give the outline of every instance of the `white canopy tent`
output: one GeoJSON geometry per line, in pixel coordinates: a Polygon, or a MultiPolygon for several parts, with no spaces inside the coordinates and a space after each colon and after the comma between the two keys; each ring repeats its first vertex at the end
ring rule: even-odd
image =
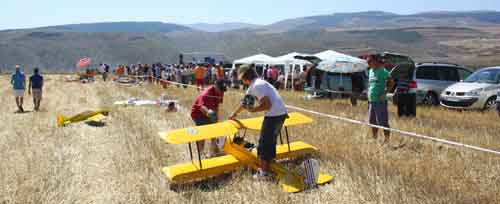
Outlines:
{"type": "Polygon", "coordinates": [[[275,59],[275,58],[265,54],[259,54],[255,55],[240,59],[234,61],[233,64],[233,68],[235,64],[271,64],[275,59]]]}
{"type": "MultiPolygon", "coordinates": [[[[331,73],[338,73],[343,74],[359,72],[366,70],[369,67],[365,60],[359,58],[344,54],[331,50],[327,50],[316,54],[314,56],[322,60],[316,67],[318,70],[322,70],[331,73]]],[[[341,76],[340,83],[344,83],[341,76]]],[[[325,82],[329,84],[329,81],[325,82]]]]}
{"type": "Polygon", "coordinates": [[[368,65],[366,61],[362,59],[348,55],[336,52],[332,50],[328,50],[321,52],[314,55],[323,61],[319,63],[317,68],[328,72],[343,73],[351,73],[356,72],[363,71],[367,69],[368,65]]]}
{"type": "Polygon", "coordinates": [[[239,64],[244,64],[248,65],[250,64],[261,65],[272,64],[272,63],[275,59],[275,58],[265,54],[258,54],[251,56],[240,59],[233,61],[232,70],[232,71],[236,71],[236,65],[239,64]]]}
{"type": "Polygon", "coordinates": [[[271,64],[278,65],[284,65],[285,77],[285,85],[284,83],[285,89],[286,89],[288,81],[289,71],[290,73],[290,66],[292,66],[291,73],[292,80],[291,82],[293,87],[294,82],[294,78],[295,68],[298,64],[301,68],[306,65],[311,65],[311,63],[307,61],[303,60],[296,59],[293,57],[300,55],[300,56],[309,55],[307,54],[295,52],[293,52],[288,54],[281,56],[275,58],[273,63],[271,64]]]}

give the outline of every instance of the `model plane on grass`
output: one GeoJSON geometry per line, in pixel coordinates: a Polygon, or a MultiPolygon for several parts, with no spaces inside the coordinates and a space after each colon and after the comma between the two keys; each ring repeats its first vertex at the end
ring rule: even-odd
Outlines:
{"type": "Polygon", "coordinates": [[[87,111],[83,112],[71,117],[66,117],[64,116],[59,114],[57,117],[57,123],[58,127],[60,127],[68,125],[74,123],[85,121],[92,123],[101,124],[105,117],[109,115],[109,111],[107,110],[102,110],[98,111],[87,111]]]}
{"type": "MultiPolygon", "coordinates": [[[[160,133],[160,137],[166,142],[170,144],[188,144],[191,162],[165,167],[162,170],[172,183],[186,183],[192,181],[201,180],[205,179],[236,170],[244,165],[256,170],[260,167],[260,163],[254,145],[245,140],[246,130],[260,130],[263,119],[262,117],[236,121],[227,121],[209,125],[193,127],[175,130],[164,133],[160,133]],[[216,157],[202,160],[201,155],[198,148],[198,162],[193,157],[193,152],[190,144],[201,140],[213,139],[214,138],[225,138],[224,147],[225,156],[216,157]],[[243,130],[243,138],[239,134],[240,130],[243,130]]],[[[292,193],[303,191],[319,184],[324,184],[329,182],[333,179],[331,175],[315,173],[315,175],[304,173],[304,171],[313,171],[309,168],[318,168],[316,160],[305,160],[310,162],[306,165],[302,165],[294,171],[289,170],[279,163],[275,161],[270,164],[272,174],[277,177],[282,187],[283,191],[292,193]]],[[[307,156],[318,152],[319,151],[316,147],[301,141],[290,143],[289,140],[288,127],[314,122],[311,118],[299,113],[290,113],[288,118],[284,124],[284,128],[287,142],[283,143],[283,136],[280,132],[280,138],[281,144],[276,147],[276,160],[293,159],[307,156]]]]}
{"type": "Polygon", "coordinates": [[[122,101],[117,101],[113,104],[115,105],[122,106],[162,106],[160,107],[167,106],[171,106],[177,104],[178,102],[177,100],[163,99],[161,98],[157,100],[143,100],[136,98],[130,98],[130,99],[122,101]]]}

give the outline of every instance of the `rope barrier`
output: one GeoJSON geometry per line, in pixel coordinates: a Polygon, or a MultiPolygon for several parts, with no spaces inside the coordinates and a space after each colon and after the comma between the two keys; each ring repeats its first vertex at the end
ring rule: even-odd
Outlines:
{"type": "MultiPolygon", "coordinates": [[[[377,128],[394,132],[398,133],[405,136],[412,137],[420,139],[427,140],[452,146],[460,147],[477,151],[495,154],[500,156],[500,151],[494,150],[489,149],[471,145],[461,143],[457,142],[438,138],[424,135],[392,128],[389,128],[381,126],[370,124],[369,123],[347,118],[333,115],[311,110],[296,106],[290,105],[286,105],[288,108],[303,112],[304,112],[336,120],[338,120],[354,124],[366,126],[374,128],[377,128]]],[[[193,85],[180,83],[159,78],[154,78],[157,80],[170,83],[198,89],[199,87],[193,85]]],[[[239,92],[229,92],[234,94],[245,95],[239,92]]],[[[141,76],[144,77],[150,77],[148,76],[141,76]]]]}

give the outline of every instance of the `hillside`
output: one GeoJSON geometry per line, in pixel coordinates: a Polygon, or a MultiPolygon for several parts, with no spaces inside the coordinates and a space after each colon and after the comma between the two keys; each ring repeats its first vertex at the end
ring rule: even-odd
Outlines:
{"type": "MultiPolygon", "coordinates": [[[[91,84],[63,83],[64,75],[46,75],[46,85],[40,113],[14,114],[15,108],[14,100],[10,97],[0,97],[0,116],[3,126],[0,132],[0,184],[0,203],[75,203],[231,203],[385,203],[390,204],[413,203],[429,204],[442,203],[500,203],[500,158],[491,154],[477,152],[404,137],[393,133],[392,145],[407,144],[402,148],[397,150],[382,145],[381,137],[377,142],[370,138],[368,128],[310,115],[314,120],[312,124],[290,128],[291,140],[299,140],[312,144],[320,149],[318,157],[322,171],[334,175],[334,182],[309,192],[290,194],[283,193],[275,183],[254,180],[251,173],[242,169],[226,177],[192,185],[177,187],[171,186],[159,169],[163,167],[189,161],[189,155],[186,145],[167,145],[159,137],[157,132],[190,126],[194,124],[189,117],[190,107],[198,91],[173,87],[164,90],[152,85],[123,86],[101,81],[91,84]],[[92,127],[80,122],[60,129],[55,126],[56,114],[72,115],[84,110],[94,110],[99,108],[109,108],[111,112],[104,127],[92,127]],[[154,99],[165,93],[181,101],[178,113],[166,113],[158,107],[113,107],[112,102],[132,97],[154,99]]],[[[498,116],[493,113],[448,111],[440,108],[418,107],[418,118],[397,119],[395,108],[390,105],[390,122],[392,127],[492,149],[500,149],[498,116]]],[[[293,105],[359,120],[366,119],[366,102],[357,107],[351,107],[347,100],[323,100],[305,101],[298,92],[284,93],[283,97],[287,104],[293,105]]],[[[232,91],[225,94],[222,114],[225,119],[240,102],[240,93],[232,91]]],[[[0,76],[0,95],[11,96],[12,92],[6,76],[0,76]]],[[[25,110],[32,110],[31,100],[25,100],[25,110]]],[[[256,140],[257,134],[249,131],[247,139],[256,140]]],[[[258,116],[260,114],[242,114],[241,118],[258,116]]]]}
{"type": "Polygon", "coordinates": [[[218,24],[200,23],[186,25],[189,27],[193,29],[194,29],[207,32],[221,32],[234,30],[245,29],[253,29],[261,27],[261,25],[252,24],[246,23],[242,23],[235,22],[231,23],[222,23],[218,24]]]}
{"type": "Polygon", "coordinates": [[[458,27],[485,26],[500,25],[500,12],[492,11],[449,12],[430,12],[407,15],[401,15],[392,13],[377,11],[368,11],[370,12],[346,13],[339,13],[328,15],[313,16],[294,19],[290,19],[282,21],[266,26],[266,29],[271,31],[276,30],[280,31],[295,30],[326,28],[355,29],[376,29],[393,28],[416,27],[444,27],[452,25],[458,27]]]}
{"type": "Polygon", "coordinates": [[[185,26],[167,23],[157,22],[107,22],[103,23],[92,23],[78,24],[74,24],[55,26],[36,28],[36,30],[48,32],[79,32],[92,33],[115,32],[138,33],[144,33],[159,32],[164,33],[178,31],[187,31],[191,30],[190,28],[185,26]]]}
{"type": "Polygon", "coordinates": [[[271,25],[255,28],[243,28],[221,32],[206,32],[177,25],[154,22],[132,22],[85,24],[58,26],[30,29],[0,31],[0,71],[6,72],[16,64],[23,64],[28,70],[36,66],[53,71],[65,71],[72,70],[76,60],[84,56],[92,57],[95,63],[125,64],[162,62],[175,63],[180,52],[212,52],[225,53],[229,60],[236,59],[259,53],[264,53],[275,56],[286,54],[293,51],[308,53],[314,53],[328,49],[332,49],[352,55],[358,55],[378,51],[391,51],[409,54],[418,61],[447,61],[475,67],[500,64],[500,60],[496,57],[500,54],[500,33],[499,12],[481,11],[483,12],[433,12],[410,15],[402,15],[380,12],[344,13],[285,20],[271,25]]]}

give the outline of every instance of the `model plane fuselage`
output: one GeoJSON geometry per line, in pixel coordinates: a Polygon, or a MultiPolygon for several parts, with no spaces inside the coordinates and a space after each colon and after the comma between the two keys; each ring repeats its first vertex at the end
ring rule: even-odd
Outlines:
{"type": "Polygon", "coordinates": [[[57,118],[57,124],[59,127],[73,123],[81,122],[84,121],[88,121],[101,122],[109,113],[109,111],[105,110],[101,110],[99,111],[86,111],[73,116],[68,118],[62,115],[58,115],[57,118]]]}

